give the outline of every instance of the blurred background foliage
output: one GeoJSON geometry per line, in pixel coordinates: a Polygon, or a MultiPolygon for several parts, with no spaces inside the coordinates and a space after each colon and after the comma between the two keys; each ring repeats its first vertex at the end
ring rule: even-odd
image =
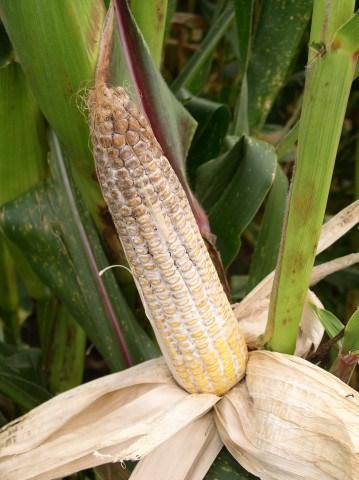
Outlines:
{"type": "MultiPolygon", "coordinates": [[[[160,355],[131,277],[123,268],[107,271],[101,278],[97,272],[108,265],[126,263],[97,184],[89,143],[86,116],[86,92],[93,86],[101,31],[109,2],[101,0],[66,0],[47,2],[37,0],[0,0],[0,399],[0,425],[5,423],[58,393],[89,380],[160,355]]],[[[125,82],[134,82],[149,99],[149,119],[159,125],[157,135],[183,182],[191,188],[207,215],[224,270],[216,258],[218,269],[226,272],[232,301],[238,301],[276,266],[290,180],[293,170],[306,71],[310,66],[307,58],[313,0],[131,0],[131,15],[124,0],[116,0],[125,27],[119,38],[116,82],[128,79],[128,62],[132,63],[136,78],[125,82]],[[125,59],[125,44],[131,54],[125,59]]],[[[359,197],[359,91],[356,79],[350,93],[326,211],[327,219],[359,197]]],[[[314,289],[326,307],[345,325],[359,304],[359,269],[354,266],[326,278],[314,289]]],[[[223,450],[206,478],[210,480],[251,479],[223,450]]],[[[320,263],[359,249],[359,234],[356,228],[317,259],[320,263]]],[[[128,478],[129,469],[108,466],[71,476],[77,480],[128,478]]],[[[207,220],[200,208],[193,203],[205,235],[207,220]]],[[[330,352],[323,365],[329,368],[336,352],[330,352]]],[[[209,246],[216,257],[213,236],[208,237],[209,246]]],[[[349,17],[337,18],[338,27],[349,17]]],[[[355,388],[359,383],[354,373],[352,383],[355,388]]]]}

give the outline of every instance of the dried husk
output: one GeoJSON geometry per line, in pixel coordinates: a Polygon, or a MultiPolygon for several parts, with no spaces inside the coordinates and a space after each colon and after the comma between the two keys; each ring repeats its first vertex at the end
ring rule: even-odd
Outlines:
{"type": "Polygon", "coordinates": [[[341,257],[335,259],[324,263],[315,267],[313,270],[311,277],[311,285],[315,285],[327,276],[332,274],[343,269],[348,268],[353,265],[359,262],[359,253],[354,253],[341,257]]]}
{"type": "Polygon", "coordinates": [[[59,478],[81,470],[114,461],[135,460],[146,455],[186,426],[202,416],[220,399],[214,395],[208,394],[189,395],[175,383],[163,359],[155,359],[122,372],[107,376],[61,394],[8,425],[0,433],[0,479],[5,480],[33,479],[40,480],[59,478]]]}
{"type": "Polygon", "coordinates": [[[232,454],[243,467],[263,480],[358,480],[359,466],[359,396],[357,392],[326,371],[298,357],[264,351],[250,352],[245,380],[232,389],[215,407],[215,419],[222,440],[232,454]]]}
{"type": "Polygon", "coordinates": [[[314,305],[319,308],[324,308],[323,304],[317,296],[309,289],[303,311],[299,330],[296,345],[295,355],[305,358],[311,353],[316,351],[323,338],[325,330],[318,316],[312,307],[314,305]]]}
{"type": "MultiPolygon", "coordinates": [[[[269,296],[252,303],[252,310],[247,309],[242,312],[241,304],[234,305],[234,312],[239,323],[240,328],[249,349],[253,350],[262,347],[261,338],[265,331],[268,318],[268,314],[270,298],[269,296]]],[[[308,291],[306,303],[302,315],[299,332],[297,339],[295,355],[303,357],[307,356],[310,352],[315,351],[318,347],[322,339],[324,333],[324,329],[318,317],[310,306],[311,303],[320,308],[324,308],[318,297],[313,292],[308,291]]]]}
{"type": "Polygon", "coordinates": [[[210,412],[192,423],[183,429],[166,442],[161,445],[139,462],[131,476],[131,480],[146,480],[150,479],[163,480],[202,480],[217,456],[223,445],[216,428],[212,413],[210,412]]]}

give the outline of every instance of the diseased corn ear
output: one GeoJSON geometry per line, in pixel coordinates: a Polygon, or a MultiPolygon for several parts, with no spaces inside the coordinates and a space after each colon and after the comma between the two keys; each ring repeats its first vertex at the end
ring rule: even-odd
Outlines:
{"type": "Polygon", "coordinates": [[[244,375],[247,356],[246,344],[201,236],[184,191],[155,137],[146,118],[130,100],[128,95],[122,87],[110,88],[101,83],[91,92],[89,101],[91,136],[99,181],[130,266],[148,317],[174,377],[187,391],[223,394],[236,384],[244,375]]]}
{"type": "Polygon", "coordinates": [[[243,467],[263,480],[357,480],[359,469],[359,394],[351,388],[326,371],[298,357],[265,351],[250,352],[245,379],[228,393],[215,407],[215,419],[222,440],[231,453],[243,467]]]}

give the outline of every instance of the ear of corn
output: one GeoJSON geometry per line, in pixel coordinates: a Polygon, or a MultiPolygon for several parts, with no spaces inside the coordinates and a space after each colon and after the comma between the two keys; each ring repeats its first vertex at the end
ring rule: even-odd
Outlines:
{"type": "Polygon", "coordinates": [[[92,138],[97,171],[102,191],[111,213],[147,313],[159,343],[175,378],[187,391],[223,394],[239,381],[244,374],[247,355],[246,345],[200,234],[183,189],[157,141],[146,118],[138,110],[122,87],[110,88],[101,83],[91,94],[89,101],[92,138]]]}

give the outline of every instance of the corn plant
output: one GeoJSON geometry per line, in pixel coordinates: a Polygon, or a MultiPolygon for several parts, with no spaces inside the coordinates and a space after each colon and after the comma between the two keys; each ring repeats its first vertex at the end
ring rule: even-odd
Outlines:
{"type": "Polygon", "coordinates": [[[0,262],[2,271],[0,301],[0,421],[0,474],[6,480],[68,478],[77,479],[255,479],[355,479],[359,468],[359,405],[358,401],[359,317],[358,239],[354,227],[359,222],[357,117],[357,59],[359,48],[359,19],[354,0],[265,0],[187,0],[80,0],[76,1],[0,0],[0,262]]]}

